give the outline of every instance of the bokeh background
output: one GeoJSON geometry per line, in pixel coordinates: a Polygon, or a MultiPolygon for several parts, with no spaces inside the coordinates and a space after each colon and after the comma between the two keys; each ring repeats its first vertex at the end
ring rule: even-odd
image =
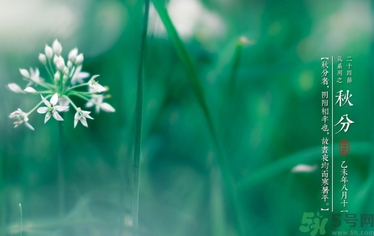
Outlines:
{"type": "MultiPolygon", "coordinates": [[[[155,7],[151,5],[144,70],[143,123],[141,153],[139,235],[311,235],[299,231],[303,212],[318,212],[321,205],[321,113],[320,56],[352,56],[354,81],[349,87],[354,105],[348,112],[355,122],[345,137],[351,142],[351,152],[348,157],[349,173],[349,211],[358,215],[362,213],[374,214],[373,193],[374,180],[372,95],[373,83],[373,2],[368,0],[298,0],[173,0],[166,2],[155,0],[159,5],[165,5],[173,24],[166,27],[155,7]],[[291,172],[292,168],[300,164],[319,167],[313,172],[291,172]],[[169,35],[173,25],[176,29],[183,44],[176,44],[178,37],[169,35]],[[190,59],[192,67],[186,66],[186,58],[190,59]],[[196,89],[196,79],[201,86],[201,90],[196,89]],[[177,53],[183,49],[187,54],[177,53]]],[[[23,221],[23,235],[132,235],[133,154],[136,96],[144,2],[137,0],[84,0],[80,1],[16,0],[12,1],[0,0],[0,6],[0,188],[0,235],[20,235],[20,221],[23,221]],[[30,131],[23,125],[14,129],[9,114],[18,108],[28,111],[40,100],[38,96],[11,93],[5,86],[11,82],[23,84],[18,68],[39,67],[42,77],[48,76],[38,60],[38,54],[56,38],[62,43],[64,56],[75,46],[85,55],[83,71],[100,75],[100,83],[109,86],[110,102],[116,109],[115,113],[94,114],[88,129],[82,126],[73,129],[73,113],[65,114],[63,142],[59,139],[57,123],[54,119],[43,125],[44,116],[34,113],[29,118],[36,131],[30,131]],[[59,146],[63,144],[64,190],[64,210],[60,211],[57,160],[59,146]],[[19,203],[23,206],[21,218],[19,203]]],[[[327,235],[331,235],[331,215],[325,214],[329,219],[327,235]]],[[[337,229],[346,230],[352,229],[345,225],[337,229]]],[[[337,155],[334,160],[338,163],[342,159],[337,155]]]]}

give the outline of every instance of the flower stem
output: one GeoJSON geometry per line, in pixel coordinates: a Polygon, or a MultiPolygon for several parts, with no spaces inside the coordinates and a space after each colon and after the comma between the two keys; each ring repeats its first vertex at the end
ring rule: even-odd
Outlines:
{"type": "MultiPolygon", "coordinates": [[[[63,159],[62,161],[64,147],[63,138],[63,122],[58,122],[59,124],[59,144],[57,166],[58,164],[58,192],[59,212],[59,217],[63,217],[65,209],[65,198],[64,194],[65,190],[65,183],[64,174],[63,159]]],[[[65,116],[61,113],[61,117],[65,116]]]]}
{"type": "Polygon", "coordinates": [[[145,0],[145,8],[143,20],[143,25],[141,43],[141,49],[139,61],[138,76],[137,90],[136,107],[135,136],[134,151],[134,158],[133,189],[132,213],[133,217],[133,226],[136,236],[138,231],[139,209],[139,188],[140,166],[141,144],[142,121],[143,111],[142,113],[143,105],[143,79],[144,59],[146,51],[146,41],[148,25],[148,21],[150,0],[145,0]]]}
{"type": "Polygon", "coordinates": [[[50,59],[48,59],[48,66],[46,63],[45,66],[46,70],[53,84],[54,80],[54,77],[52,73],[51,72],[50,68],[51,62],[50,64],[50,59]]]}

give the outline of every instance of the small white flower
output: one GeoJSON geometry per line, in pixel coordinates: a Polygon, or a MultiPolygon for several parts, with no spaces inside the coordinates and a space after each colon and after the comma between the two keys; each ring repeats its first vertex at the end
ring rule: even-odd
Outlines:
{"type": "Polygon", "coordinates": [[[25,92],[30,93],[36,93],[37,92],[34,88],[30,87],[26,87],[24,90],[25,92]]]}
{"type": "Polygon", "coordinates": [[[98,113],[100,112],[100,109],[106,112],[115,112],[115,109],[109,104],[104,102],[103,104],[104,95],[100,94],[101,95],[92,95],[92,97],[90,101],[86,103],[85,107],[90,107],[95,106],[95,112],[98,113]]]}
{"type": "Polygon", "coordinates": [[[46,64],[46,56],[44,54],[40,53],[38,58],[40,62],[44,65],[46,64]]]}
{"type": "Polygon", "coordinates": [[[80,63],[81,65],[84,59],[82,52],[81,54],[77,55],[75,63],[79,65],[80,63]]]}
{"type": "Polygon", "coordinates": [[[58,95],[56,92],[51,98],[49,103],[41,94],[41,96],[42,100],[46,107],[39,107],[37,110],[38,113],[42,114],[46,114],[44,122],[45,123],[50,119],[51,115],[57,120],[59,121],[63,121],[63,118],[59,115],[58,111],[59,112],[67,111],[69,107],[68,106],[64,106],[56,105],[58,101],[58,95]]]}
{"type": "Polygon", "coordinates": [[[25,86],[28,87],[34,84],[33,83],[33,82],[37,84],[39,83],[43,83],[44,81],[44,79],[40,77],[40,73],[38,69],[39,68],[35,68],[35,70],[31,68],[30,69],[30,73],[31,73],[30,77],[31,81],[25,86]]]}
{"type": "Polygon", "coordinates": [[[68,58],[72,63],[75,63],[78,53],[78,49],[76,48],[72,49],[69,53],[68,58]]]}
{"type": "Polygon", "coordinates": [[[30,78],[30,73],[25,69],[19,69],[20,72],[22,76],[26,78],[30,78]]]}
{"type": "Polygon", "coordinates": [[[12,112],[9,116],[9,118],[14,119],[18,119],[18,120],[14,122],[15,128],[19,126],[20,124],[25,123],[26,126],[32,130],[34,130],[34,129],[28,122],[29,119],[28,118],[27,114],[24,112],[19,108],[16,111],[12,112]]]}
{"type": "Polygon", "coordinates": [[[98,83],[94,79],[100,75],[95,75],[93,76],[92,77],[88,83],[89,83],[89,87],[90,91],[94,92],[98,92],[99,93],[107,91],[107,88],[106,88],[98,83]]]}
{"type": "Polygon", "coordinates": [[[86,118],[93,119],[89,114],[92,112],[81,110],[81,109],[79,106],[76,111],[77,111],[74,117],[74,128],[75,128],[79,120],[85,127],[89,127],[88,126],[86,119],[86,118]]]}
{"type": "Polygon", "coordinates": [[[14,83],[10,83],[7,85],[8,89],[9,89],[14,92],[17,93],[24,93],[24,92],[18,84],[14,83]]]}
{"type": "Polygon", "coordinates": [[[53,51],[51,47],[47,45],[45,45],[45,54],[48,59],[51,59],[53,55],[53,51]]]}
{"type": "Polygon", "coordinates": [[[52,47],[54,54],[58,55],[59,56],[60,56],[62,51],[62,47],[60,43],[57,39],[55,39],[52,45],[52,47]]]}
{"type": "Polygon", "coordinates": [[[81,72],[82,66],[83,65],[78,65],[80,66],[77,66],[73,76],[72,75],[71,83],[72,85],[84,83],[83,79],[87,78],[89,75],[89,73],[85,72],[81,72]]]}

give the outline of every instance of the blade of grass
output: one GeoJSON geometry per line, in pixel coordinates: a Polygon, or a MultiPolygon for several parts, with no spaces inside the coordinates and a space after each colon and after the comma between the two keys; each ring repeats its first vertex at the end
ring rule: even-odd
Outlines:
{"type": "Polygon", "coordinates": [[[224,181],[226,193],[234,214],[236,222],[235,223],[238,231],[238,235],[244,235],[244,230],[243,218],[240,212],[239,201],[236,192],[232,175],[228,167],[228,163],[226,159],[218,139],[211,115],[206,101],[203,87],[199,76],[190,56],[187,51],[180,37],[171,20],[166,8],[163,4],[163,1],[157,0],[153,0],[153,3],[168,33],[169,37],[173,44],[177,54],[182,63],[183,67],[184,67],[200,106],[203,110],[204,116],[207,122],[209,130],[213,139],[218,155],[216,155],[218,164],[224,181]]]}
{"type": "MultiPolygon", "coordinates": [[[[6,219],[5,194],[5,183],[3,180],[3,161],[4,163],[3,155],[4,154],[0,153],[0,229],[5,227],[6,225],[6,219]]],[[[5,233],[0,230],[0,236],[5,236],[5,233]]]]}
{"type": "Polygon", "coordinates": [[[19,203],[19,207],[20,219],[20,236],[22,236],[23,232],[23,214],[22,207],[21,203],[19,203]]]}
{"type": "Polygon", "coordinates": [[[211,171],[211,175],[210,198],[211,208],[210,206],[211,211],[212,225],[212,231],[213,235],[218,236],[225,236],[226,234],[224,214],[224,200],[221,194],[222,192],[220,176],[218,172],[219,171],[215,169],[211,171]]]}
{"type": "Polygon", "coordinates": [[[235,91],[236,84],[237,70],[238,69],[244,43],[245,43],[243,37],[242,37],[237,40],[237,41],[234,54],[234,59],[230,72],[230,96],[232,99],[235,91]]]}
{"type": "Polygon", "coordinates": [[[150,0],[145,0],[145,8],[143,20],[143,25],[141,43],[140,57],[139,61],[138,76],[137,88],[136,109],[135,133],[134,154],[134,171],[133,182],[134,186],[133,191],[132,211],[133,219],[133,226],[136,236],[138,233],[139,203],[139,188],[140,166],[141,144],[142,123],[143,117],[143,81],[144,59],[146,51],[146,42],[148,26],[148,21],[150,0]]]}

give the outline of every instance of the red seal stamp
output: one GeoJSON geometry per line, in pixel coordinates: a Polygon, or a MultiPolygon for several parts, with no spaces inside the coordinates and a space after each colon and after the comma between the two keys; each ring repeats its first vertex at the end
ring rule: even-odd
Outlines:
{"type": "Polygon", "coordinates": [[[339,151],[342,156],[344,156],[348,155],[348,154],[350,150],[350,144],[348,140],[344,139],[340,141],[339,146],[339,151]]]}

